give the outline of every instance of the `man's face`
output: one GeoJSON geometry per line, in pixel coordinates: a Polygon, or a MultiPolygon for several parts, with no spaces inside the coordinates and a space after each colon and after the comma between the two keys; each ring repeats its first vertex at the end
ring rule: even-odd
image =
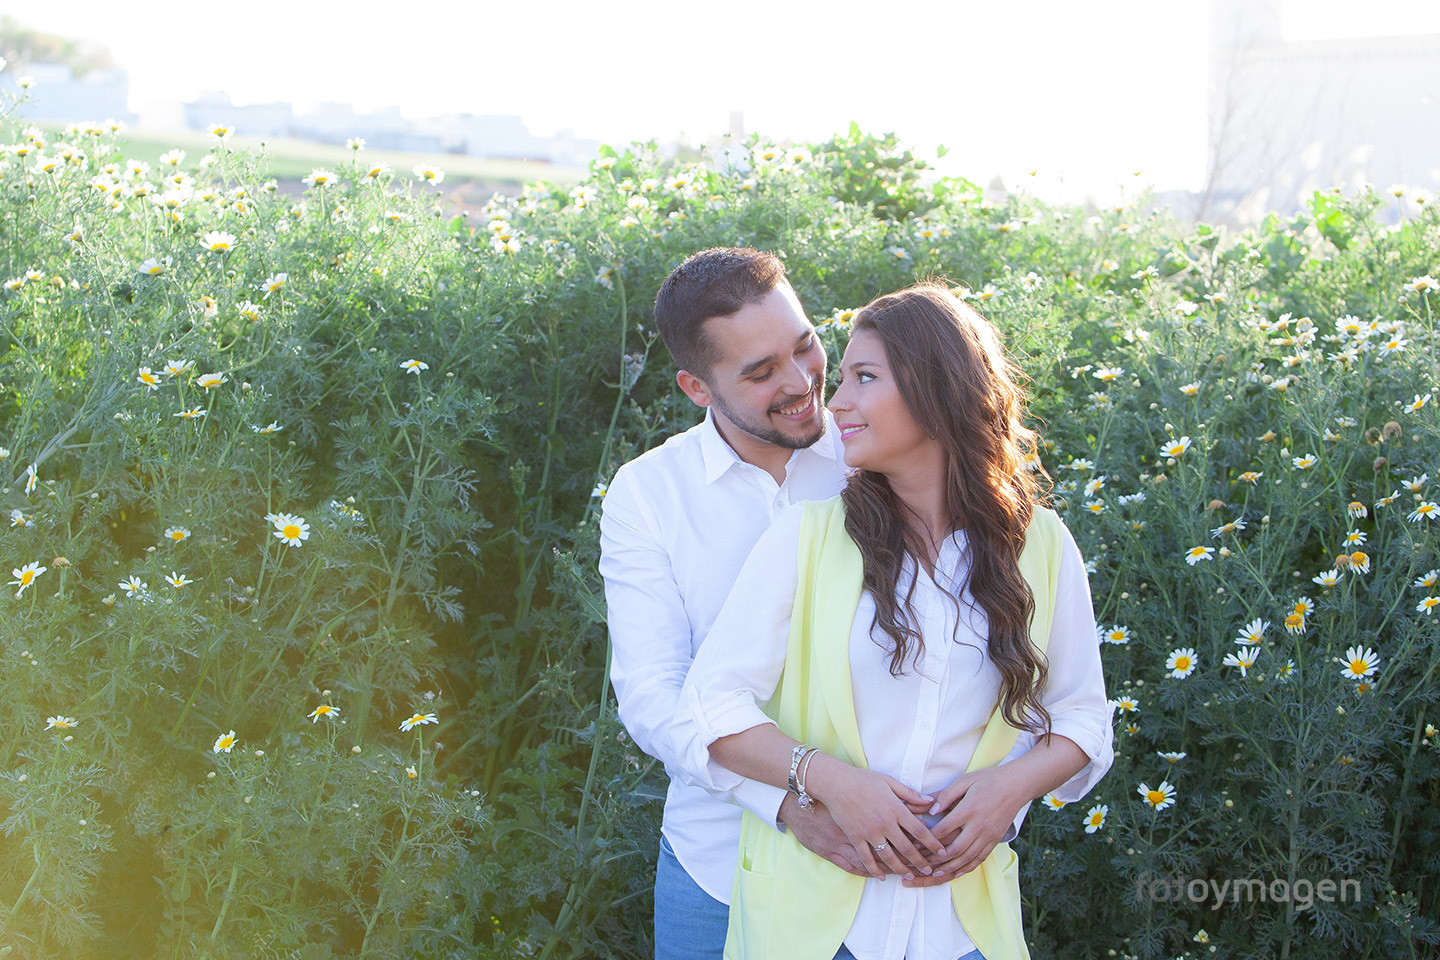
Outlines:
{"type": "Polygon", "coordinates": [[[744,306],[736,314],[706,321],[705,334],[715,347],[718,358],[703,381],[709,391],[716,414],[755,439],[787,449],[800,449],[814,444],[824,432],[823,402],[827,356],[789,283],[783,283],[759,301],[744,306]]]}

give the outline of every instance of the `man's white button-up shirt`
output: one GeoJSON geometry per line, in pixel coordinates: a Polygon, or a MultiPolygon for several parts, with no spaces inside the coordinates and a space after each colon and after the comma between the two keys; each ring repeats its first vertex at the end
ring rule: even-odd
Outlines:
{"type": "Polygon", "coordinates": [[[600,572],[604,580],[613,653],[611,675],[622,722],[640,749],[663,762],[671,776],[661,828],[685,870],[711,897],[728,904],[739,843],[741,806],[774,825],[785,791],[749,779],[716,795],[676,777],[669,731],[687,672],[751,549],[781,509],[793,503],[835,496],[844,486],[843,452],[830,414],[825,412],[825,433],[813,446],[792,452],[781,484],[763,468],[744,462],[721,436],[709,410],[702,422],[622,466],[609,485],[602,504],[600,572]]]}

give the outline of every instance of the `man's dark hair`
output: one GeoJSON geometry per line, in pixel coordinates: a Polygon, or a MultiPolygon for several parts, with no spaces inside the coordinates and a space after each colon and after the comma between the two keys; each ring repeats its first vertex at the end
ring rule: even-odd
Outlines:
{"type": "Polygon", "coordinates": [[[750,248],[714,247],[692,254],[671,272],[659,290],[654,310],[656,326],[678,368],[705,377],[718,357],[713,343],[704,333],[704,324],[708,319],[732,315],[748,304],[757,302],[787,280],[784,264],[775,254],[750,248]]]}

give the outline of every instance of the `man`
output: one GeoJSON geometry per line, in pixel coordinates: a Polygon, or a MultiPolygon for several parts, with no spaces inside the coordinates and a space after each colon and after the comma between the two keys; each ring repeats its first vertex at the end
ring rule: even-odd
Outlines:
{"type": "MultiPolygon", "coordinates": [[[[706,414],[704,421],[622,466],[608,487],[602,509],[600,571],[604,579],[613,652],[611,672],[621,719],[639,748],[664,762],[670,775],[655,888],[655,959],[722,957],[743,807],[777,829],[789,830],[808,849],[857,875],[866,876],[857,852],[821,805],[802,811],[792,793],[750,780],[723,798],[685,781],[668,733],[688,669],[751,549],[779,511],[792,503],[835,496],[844,484],[843,450],[824,404],[826,353],[774,255],[746,248],[713,248],[693,255],[673,271],[658,292],[655,322],[677,366],[677,384],[706,414]]],[[[1035,742],[1023,732],[1012,758],[1035,742]]],[[[1004,839],[1012,839],[1028,809],[1026,804],[1004,839]]]]}

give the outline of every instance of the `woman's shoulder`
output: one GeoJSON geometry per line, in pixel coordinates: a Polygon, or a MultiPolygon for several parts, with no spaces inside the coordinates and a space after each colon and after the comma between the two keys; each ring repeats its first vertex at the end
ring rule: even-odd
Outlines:
{"type": "Polygon", "coordinates": [[[1036,542],[1050,550],[1060,550],[1073,542],[1073,538],[1064,522],[1053,508],[1043,504],[1037,503],[1033,505],[1032,516],[1026,534],[1027,543],[1036,542]]]}

